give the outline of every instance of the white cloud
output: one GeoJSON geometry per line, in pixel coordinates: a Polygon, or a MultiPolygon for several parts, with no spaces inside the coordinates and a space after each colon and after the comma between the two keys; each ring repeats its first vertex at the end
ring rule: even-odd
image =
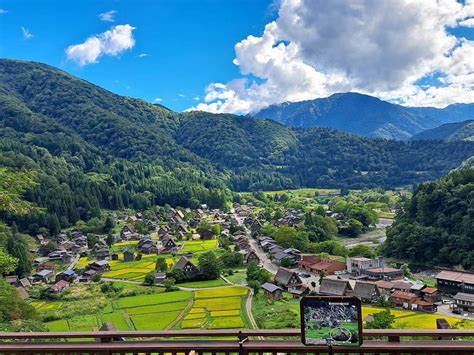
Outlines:
{"type": "Polygon", "coordinates": [[[117,56],[123,52],[134,47],[135,43],[133,36],[133,31],[135,28],[127,24],[125,25],[118,25],[103,33],[89,37],[85,42],[80,44],[69,46],[66,50],[67,57],[81,66],[97,63],[99,58],[104,55],[113,56],[117,56]]]}
{"type": "Polygon", "coordinates": [[[153,102],[154,103],[159,103],[163,101],[163,99],[158,97],[154,99],[153,102]]]}
{"type": "Polygon", "coordinates": [[[0,15],[2,15],[8,12],[8,11],[4,9],[0,9],[0,15]]]}
{"type": "Polygon", "coordinates": [[[181,93],[179,93],[178,96],[182,98],[185,98],[187,96],[181,93]]]}
{"type": "Polygon", "coordinates": [[[226,83],[212,83],[207,87],[204,101],[192,108],[217,112],[249,112],[276,103],[324,97],[336,92],[357,91],[411,105],[433,105],[440,106],[455,102],[473,102],[474,71],[472,41],[455,37],[447,31],[447,27],[456,27],[464,23],[474,16],[474,1],[469,0],[462,4],[454,0],[383,0],[349,0],[345,1],[307,0],[282,0],[276,20],[267,24],[261,36],[250,36],[235,45],[236,57],[234,61],[243,76],[226,83]],[[437,72],[441,84],[437,86],[423,86],[417,83],[437,72]]]}
{"type": "Polygon", "coordinates": [[[28,40],[34,37],[28,29],[22,26],[21,25],[22,35],[23,33],[23,38],[26,40],[28,40]]]}
{"type": "Polygon", "coordinates": [[[97,16],[99,17],[101,21],[108,22],[115,22],[115,16],[117,12],[116,10],[110,10],[112,11],[103,12],[105,13],[101,13],[97,16]]]}
{"type": "Polygon", "coordinates": [[[467,27],[474,28],[474,18],[470,18],[465,20],[464,20],[460,22],[459,23],[460,27],[461,26],[467,27]]]}
{"type": "Polygon", "coordinates": [[[142,53],[136,56],[139,58],[144,58],[149,56],[149,55],[145,53],[142,53]]]}
{"type": "Polygon", "coordinates": [[[198,101],[200,100],[200,97],[199,96],[195,96],[193,99],[193,100],[198,101]]]}

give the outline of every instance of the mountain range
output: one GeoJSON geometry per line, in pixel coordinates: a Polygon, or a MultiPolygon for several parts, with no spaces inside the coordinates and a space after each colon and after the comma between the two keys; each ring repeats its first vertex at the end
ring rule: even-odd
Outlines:
{"type": "Polygon", "coordinates": [[[321,98],[313,100],[298,102],[287,102],[270,106],[250,114],[250,117],[271,119],[291,127],[300,128],[320,127],[331,128],[367,137],[385,138],[390,139],[405,140],[425,130],[434,128],[446,123],[460,122],[469,119],[474,119],[474,104],[454,104],[442,109],[427,107],[407,107],[387,102],[368,95],[350,92],[334,94],[326,98],[321,98]]]}
{"type": "Polygon", "coordinates": [[[432,129],[421,132],[411,137],[411,140],[435,140],[454,141],[459,140],[470,141],[474,141],[474,120],[465,120],[467,121],[452,123],[448,123],[432,129]]]}
{"type": "Polygon", "coordinates": [[[234,196],[232,191],[275,190],[304,187],[367,188],[379,186],[389,188],[435,179],[461,164],[474,154],[474,142],[400,141],[366,138],[326,128],[295,129],[270,120],[260,120],[236,115],[201,112],[178,113],[159,105],[154,105],[138,99],[120,96],[45,64],[4,59],[0,61],[0,168],[32,171],[38,184],[26,197],[49,211],[45,217],[30,216],[16,222],[24,226],[44,224],[59,219],[62,226],[97,215],[101,207],[113,209],[129,207],[144,209],[156,204],[189,207],[195,207],[200,203],[207,203],[212,207],[221,207],[234,196]]]}

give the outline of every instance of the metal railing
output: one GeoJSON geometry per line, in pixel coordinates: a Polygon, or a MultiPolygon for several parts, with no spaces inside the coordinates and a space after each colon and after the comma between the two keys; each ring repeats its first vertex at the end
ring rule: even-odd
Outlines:
{"type": "Polygon", "coordinates": [[[364,343],[360,348],[349,347],[305,346],[300,342],[300,330],[286,329],[284,330],[190,330],[168,331],[112,331],[86,332],[0,333],[0,354],[140,354],[186,354],[192,351],[199,355],[204,354],[243,354],[386,354],[474,354],[474,334],[474,330],[447,329],[443,330],[399,330],[395,329],[379,330],[363,330],[364,343]]]}

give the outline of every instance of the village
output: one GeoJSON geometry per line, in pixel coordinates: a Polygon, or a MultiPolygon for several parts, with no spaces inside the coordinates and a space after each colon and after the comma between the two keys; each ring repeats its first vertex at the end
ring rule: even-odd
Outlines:
{"type": "MultiPolygon", "coordinates": [[[[277,221],[267,220],[261,210],[251,204],[234,203],[230,210],[209,209],[205,204],[194,210],[169,208],[160,214],[140,213],[110,215],[114,220],[114,233],[106,235],[93,235],[72,229],[51,238],[36,235],[39,250],[32,250],[37,256],[34,261],[35,271],[30,277],[6,276],[5,280],[16,288],[21,296],[40,309],[58,298],[69,289],[82,285],[102,284],[108,282],[149,287],[170,292],[209,292],[208,298],[226,289],[243,297],[236,310],[224,309],[209,313],[207,323],[189,312],[179,323],[181,327],[200,328],[211,326],[221,328],[249,325],[259,327],[253,315],[252,297],[264,297],[267,306],[282,302],[295,302],[305,295],[356,296],[368,307],[384,309],[388,308],[460,319],[472,319],[471,313],[474,309],[474,278],[473,274],[444,270],[439,272],[434,280],[423,281],[407,277],[407,271],[394,267],[380,255],[371,258],[359,255],[345,257],[326,253],[308,253],[291,246],[282,246],[274,239],[264,233],[266,225],[297,227],[306,218],[301,210],[289,207],[277,221]],[[231,322],[216,326],[212,323],[219,311],[231,322]],[[214,258],[209,263],[224,264],[214,269],[202,260],[210,255],[214,258]],[[49,246],[56,246],[46,256],[39,256],[38,251],[49,246]],[[254,278],[249,275],[250,265],[264,275],[254,278]],[[32,292],[34,296],[28,294],[33,288],[42,290],[32,292]],[[231,321],[230,315],[239,319],[231,321]]],[[[341,214],[328,211],[326,217],[342,220],[341,214]]],[[[364,320],[369,323],[374,317],[368,313],[364,320]]],[[[437,327],[451,327],[447,322],[441,322],[437,327]]],[[[149,307],[154,305],[152,300],[143,306],[149,307]]],[[[166,326],[179,324],[171,320],[166,326]]],[[[130,323],[136,322],[132,316],[130,323]]]]}

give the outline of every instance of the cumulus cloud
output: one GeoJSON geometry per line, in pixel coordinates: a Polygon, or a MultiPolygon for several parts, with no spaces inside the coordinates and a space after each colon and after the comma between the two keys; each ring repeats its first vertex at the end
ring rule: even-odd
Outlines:
{"type": "Polygon", "coordinates": [[[34,37],[28,29],[22,26],[21,25],[22,35],[23,33],[23,38],[26,40],[28,40],[34,37]]]}
{"type": "Polygon", "coordinates": [[[101,13],[97,16],[99,17],[101,21],[108,22],[115,22],[115,16],[117,12],[116,10],[112,10],[107,12],[101,13]]]}
{"type": "Polygon", "coordinates": [[[158,97],[154,99],[153,102],[154,103],[159,103],[163,101],[163,99],[158,97]]]}
{"type": "Polygon", "coordinates": [[[73,61],[82,66],[90,64],[97,63],[99,58],[104,55],[111,56],[118,56],[123,52],[134,47],[135,43],[133,36],[133,31],[135,28],[127,24],[125,25],[118,25],[103,33],[89,37],[86,41],[80,44],[72,45],[67,48],[66,52],[68,59],[73,61]]]}
{"type": "Polygon", "coordinates": [[[473,93],[474,76],[472,42],[449,33],[448,28],[469,25],[474,14],[474,2],[469,0],[462,4],[454,0],[383,0],[349,0],[345,1],[307,0],[281,0],[277,19],[267,24],[261,36],[250,36],[235,45],[235,65],[239,66],[242,76],[227,83],[212,83],[207,87],[203,102],[191,108],[216,112],[249,112],[271,104],[287,101],[298,101],[327,96],[335,92],[358,91],[410,105],[429,105],[442,106],[455,101],[474,102],[473,93]],[[439,86],[420,85],[424,79],[435,74],[439,77],[439,86]]]}
{"type": "Polygon", "coordinates": [[[461,26],[467,27],[474,28],[474,18],[470,18],[465,20],[464,20],[460,22],[459,23],[460,27],[461,26]]]}

